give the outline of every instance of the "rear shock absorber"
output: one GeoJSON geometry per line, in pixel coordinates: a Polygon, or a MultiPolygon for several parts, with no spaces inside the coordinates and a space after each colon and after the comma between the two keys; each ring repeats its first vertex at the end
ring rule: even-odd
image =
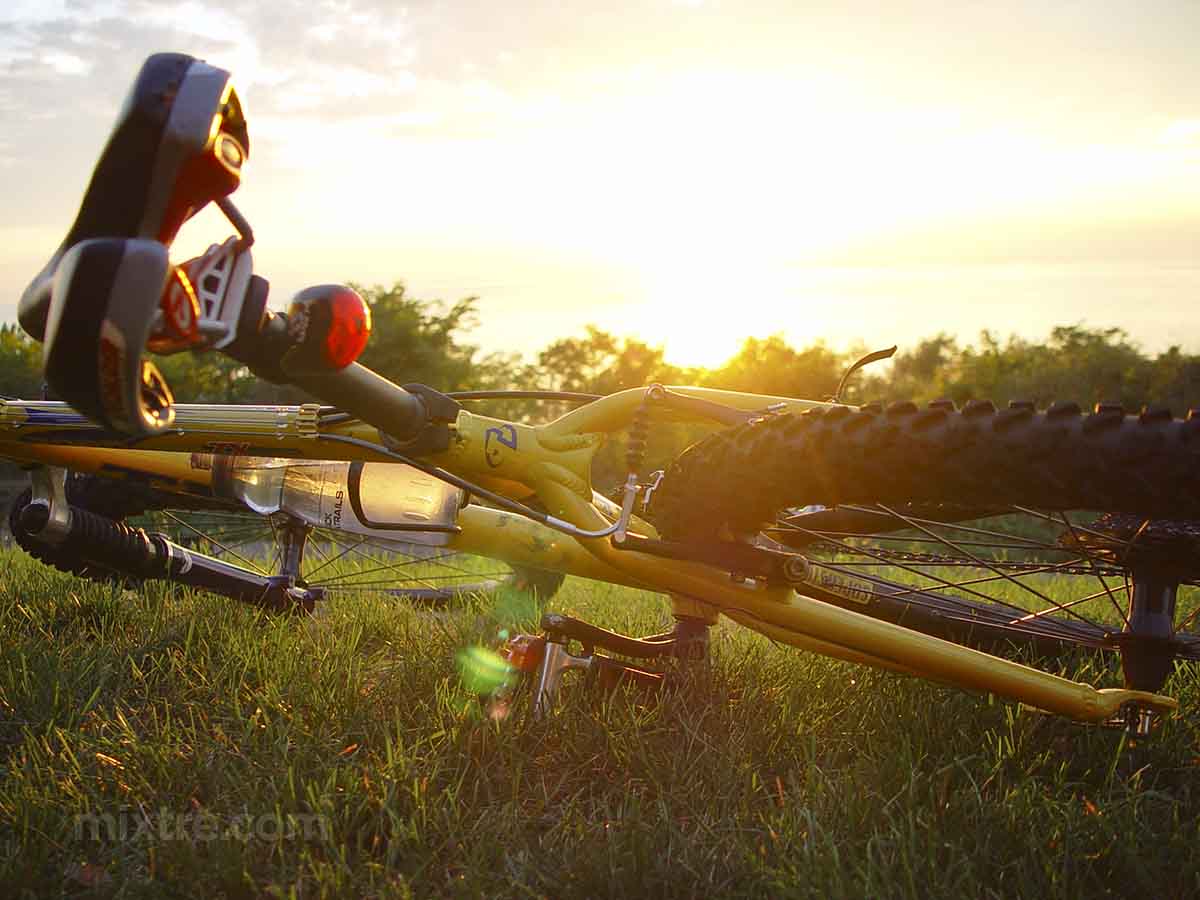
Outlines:
{"type": "MultiPolygon", "coordinates": [[[[55,550],[64,555],[81,559],[138,577],[163,577],[170,574],[161,551],[143,530],[112,520],[76,506],[70,506],[69,527],[55,546],[55,550]]],[[[18,521],[25,534],[36,539],[50,521],[50,506],[44,503],[31,503],[21,510],[18,521]]]]}
{"type": "MultiPolygon", "coordinates": [[[[159,578],[219,594],[275,612],[310,612],[324,594],[323,590],[298,586],[294,577],[287,575],[264,575],[179,546],[160,534],[150,533],[72,505],[64,527],[49,529],[55,532],[51,545],[55,559],[71,563],[92,563],[118,573],[145,579],[159,578]]],[[[26,540],[37,540],[53,519],[50,503],[34,502],[21,509],[17,520],[26,540]]]]}
{"type": "Polygon", "coordinates": [[[613,540],[621,544],[626,538],[626,525],[632,513],[640,488],[638,479],[640,470],[643,465],[650,427],[649,416],[649,403],[656,386],[652,386],[633,415],[629,428],[626,456],[627,474],[622,497],[622,511],[613,540]]]}

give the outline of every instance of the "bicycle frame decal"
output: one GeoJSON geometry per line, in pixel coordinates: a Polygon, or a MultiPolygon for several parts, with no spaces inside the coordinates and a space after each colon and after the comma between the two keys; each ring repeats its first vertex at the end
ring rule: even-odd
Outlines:
{"type": "Polygon", "coordinates": [[[26,410],[28,424],[34,425],[83,425],[90,426],[89,422],[80,414],[66,408],[60,412],[34,408],[26,410]]]}
{"type": "Polygon", "coordinates": [[[325,523],[327,527],[335,528],[340,528],[342,523],[342,513],[345,497],[345,491],[340,489],[335,492],[333,506],[331,511],[324,514],[325,523]]]}
{"type": "Polygon", "coordinates": [[[515,427],[509,424],[497,427],[489,428],[485,431],[484,455],[488,465],[494,468],[501,464],[502,452],[493,442],[515,451],[518,449],[517,436],[515,427]]]}
{"type": "Polygon", "coordinates": [[[805,568],[804,583],[862,605],[870,605],[875,595],[875,585],[871,582],[828,571],[810,562],[805,568]]]}

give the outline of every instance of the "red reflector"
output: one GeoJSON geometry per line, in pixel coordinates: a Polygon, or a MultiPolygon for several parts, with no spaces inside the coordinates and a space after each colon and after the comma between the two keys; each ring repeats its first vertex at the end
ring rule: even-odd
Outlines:
{"type": "Polygon", "coordinates": [[[340,369],[355,361],[366,346],[371,330],[371,317],[370,308],[360,295],[346,287],[338,290],[329,297],[330,325],[323,344],[325,362],[334,369],[340,369]]]}
{"type": "Polygon", "coordinates": [[[546,641],[544,637],[524,634],[519,634],[506,642],[501,649],[501,655],[512,668],[528,673],[536,672],[541,663],[544,654],[546,641]]]}

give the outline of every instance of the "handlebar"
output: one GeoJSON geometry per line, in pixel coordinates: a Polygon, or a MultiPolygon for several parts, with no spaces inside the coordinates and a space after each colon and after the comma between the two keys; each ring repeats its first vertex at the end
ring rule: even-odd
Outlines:
{"type": "Polygon", "coordinates": [[[353,363],[340,371],[326,375],[292,376],[291,383],[326,402],[375,427],[400,444],[406,443],[416,438],[429,422],[429,414],[421,398],[358,363],[353,363]]]}
{"type": "Polygon", "coordinates": [[[225,256],[223,271],[242,271],[246,277],[222,281],[223,289],[238,292],[236,299],[193,289],[186,270],[206,272],[212,267],[192,262],[176,268],[169,262],[166,248],[154,240],[93,239],[74,245],[63,255],[55,280],[45,334],[44,365],[46,380],[63,400],[104,427],[139,437],[171,429],[174,401],[167,383],[144,355],[146,349],[170,352],[192,349],[226,353],[269,381],[292,384],[374,426],[400,444],[413,439],[430,420],[422,399],[354,361],[371,331],[369,308],[356,293],[339,285],[316,286],[298,294],[286,314],[267,310],[267,280],[249,274],[249,260],[228,257],[228,243],[209,251],[225,256]]]}
{"type": "Polygon", "coordinates": [[[144,63],[101,154],[75,220],[62,244],[20,297],[17,319],[31,336],[42,342],[46,382],[67,402],[105,428],[138,437],[167,431],[173,425],[174,399],[164,377],[143,354],[203,350],[225,352],[268,380],[290,383],[376,427],[398,444],[413,440],[432,420],[445,421],[446,411],[354,362],[370,333],[370,310],[356,293],[339,285],[320,285],[296,295],[286,315],[266,310],[268,284],[252,272],[250,227],[228,198],[239,184],[250,145],[246,121],[229,73],[185,54],[155,54],[144,63]],[[179,267],[169,262],[169,248],[183,222],[211,202],[218,204],[240,234],[179,267]]]}

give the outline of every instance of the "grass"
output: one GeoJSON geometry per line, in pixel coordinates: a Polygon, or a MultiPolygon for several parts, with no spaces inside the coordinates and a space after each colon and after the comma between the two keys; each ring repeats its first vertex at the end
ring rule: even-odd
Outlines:
{"type": "MultiPolygon", "coordinates": [[[[1120,733],[1081,727],[988,698],[804,654],[723,624],[713,637],[714,663],[678,692],[660,699],[567,690],[555,717],[531,724],[517,702],[507,717],[490,716],[464,682],[461,652],[507,628],[533,626],[538,613],[528,596],[510,595],[432,613],[371,596],[340,603],[312,621],[267,617],[224,600],[160,584],[132,590],[80,582],[11,552],[0,555],[0,878],[7,896],[195,896],[828,897],[1193,896],[1200,892],[1200,687],[1195,669],[1178,670],[1168,687],[1186,707],[1153,741],[1130,747],[1120,733]]],[[[552,607],[632,634],[660,629],[666,612],[661,599],[631,590],[570,579],[552,607]]],[[[1113,684],[1116,674],[1083,660],[1072,674],[1113,684]]]]}

